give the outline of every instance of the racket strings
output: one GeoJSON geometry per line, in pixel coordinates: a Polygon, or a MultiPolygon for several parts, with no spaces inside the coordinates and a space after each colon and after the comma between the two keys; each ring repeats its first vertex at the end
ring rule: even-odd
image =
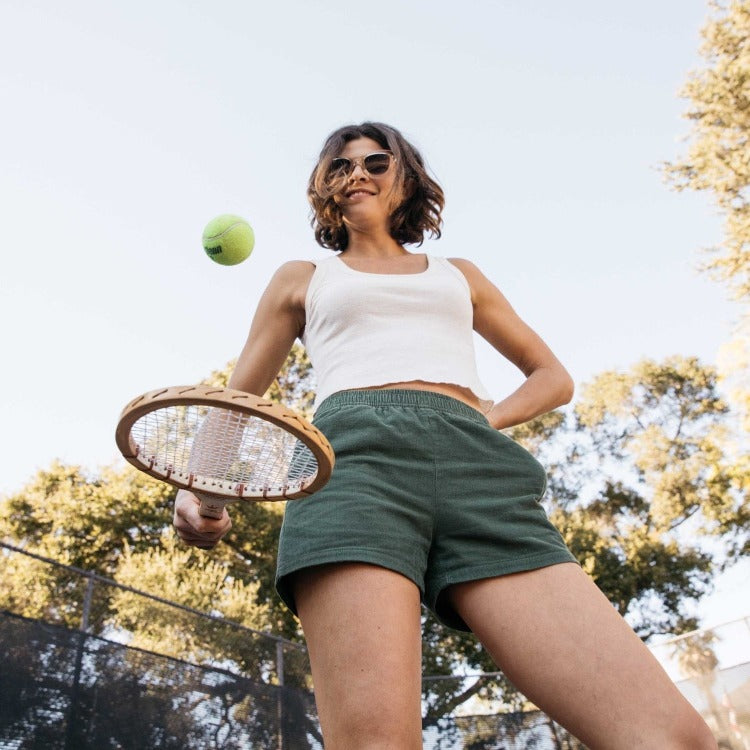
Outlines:
{"type": "Polygon", "coordinates": [[[149,412],[136,421],[131,430],[131,438],[137,449],[139,460],[164,476],[194,476],[226,488],[241,485],[255,491],[267,489],[293,491],[307,483],[316,475],[318,468],[317,460],[308,447],[288,431],[264,419],[228,409],[195,405],[180,405],[166,407],[149,412]]]}

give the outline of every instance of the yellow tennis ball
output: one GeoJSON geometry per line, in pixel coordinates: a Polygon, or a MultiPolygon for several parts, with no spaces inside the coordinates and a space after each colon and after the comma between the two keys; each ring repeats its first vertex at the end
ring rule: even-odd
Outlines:
{"type": "Polygon", "coordinates": [[[238,216],[226,214],[212,219],[205,227],[202,237],[202,243],[205,251],[209,258],[222,265],[235,265],[247,259],[253,250],[255,239],[253,229],[246,220],[238,216]]]}

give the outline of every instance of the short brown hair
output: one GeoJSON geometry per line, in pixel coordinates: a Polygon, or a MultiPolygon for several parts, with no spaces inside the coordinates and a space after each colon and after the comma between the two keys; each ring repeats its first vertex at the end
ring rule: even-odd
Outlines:
{"type": "Polygon", "coordinates": [[[390,234],[398,243],[421,245],[427,233],[436,238],[440,238],[442,221],[441,214],[444,204],[444,194],[439,184],[427,174],[423,158],[398,130],[385,124],[376,122],[365,122],[359,125],[350,125],[339,128],[329,135],[320,154],[318,162],[309,179],[307,194],[312,210],[311,220],[316,240],[321,246],[338,251],[346,249],[349,240],[340,207],[332,198],[341,188],[340,180],[332,183],[327,177],[331,161],[338,156],[349,141],[369,137],[394,155],[396,172],[393,188],[405,197],[393,211],[390,222],[390,234]]]}

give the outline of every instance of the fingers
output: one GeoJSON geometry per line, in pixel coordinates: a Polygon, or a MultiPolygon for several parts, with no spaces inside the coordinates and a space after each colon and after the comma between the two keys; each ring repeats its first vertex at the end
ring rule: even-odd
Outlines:
{"type": "Polygon", "coordinates": [[[177,494],[174,510],[173,524],[177,534],[186,544],[204,549],[212,549],[230,529],[232,525],[227,509],[223,509],[222,517],[218,519],[204,517],[199,514],[200,502],[196,496],[186,490],[180,490],[177,494]]]}

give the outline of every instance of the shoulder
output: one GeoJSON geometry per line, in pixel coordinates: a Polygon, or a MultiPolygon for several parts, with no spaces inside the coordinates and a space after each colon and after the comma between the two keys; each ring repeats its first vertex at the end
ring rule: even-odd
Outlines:
{"type": "Polygon", "coordinates": [[[293,307],[304,307],[305,295],[311,279],[316,269],[315,262],[301,260],[287,261],[278,267],[267,286],[266,294],[276,299],[277,303],[283,306],[289,305],[293,307]]]}
{"type": "Polygon", "coordinates": [[[278,291],[284,290],[289,291],[301,285],[307,286],[316,269],[316,264],[310,261],[298,260],[284,262],[274,273],[268,286],[278,291]]]}
{"type": "Polygon", "coordinates": [[[486,278],[484,274],[469,260],[465,258],[447,258],[445,259],[457,268],[468,278],[486,278]]]}
{"type": "Polygon", "coordinates": [[[316,264],[310,261],[300,260],[294,260],[283,263],[275,272],[272,280],[288,281],[297,280],[309,280],[316,268],[316,264]]]}
{"type": "Polygon", "coordinates": [[[450,257],[452,258],[446,258],[449,262],[463,272],[467,277],[472,276],[483,276],[483,275],[477,266],[471,261],[461,258],[450,257]]]}
{"type": "Polygon", "coordinates": [[[470,261],[462,258],[452,258],[445,259],[462,273],[470,287],[473,302],[477,302],[477,297],[487,290],[487,285],[491,285],[491,283],[478,267],[470,261]]]}

